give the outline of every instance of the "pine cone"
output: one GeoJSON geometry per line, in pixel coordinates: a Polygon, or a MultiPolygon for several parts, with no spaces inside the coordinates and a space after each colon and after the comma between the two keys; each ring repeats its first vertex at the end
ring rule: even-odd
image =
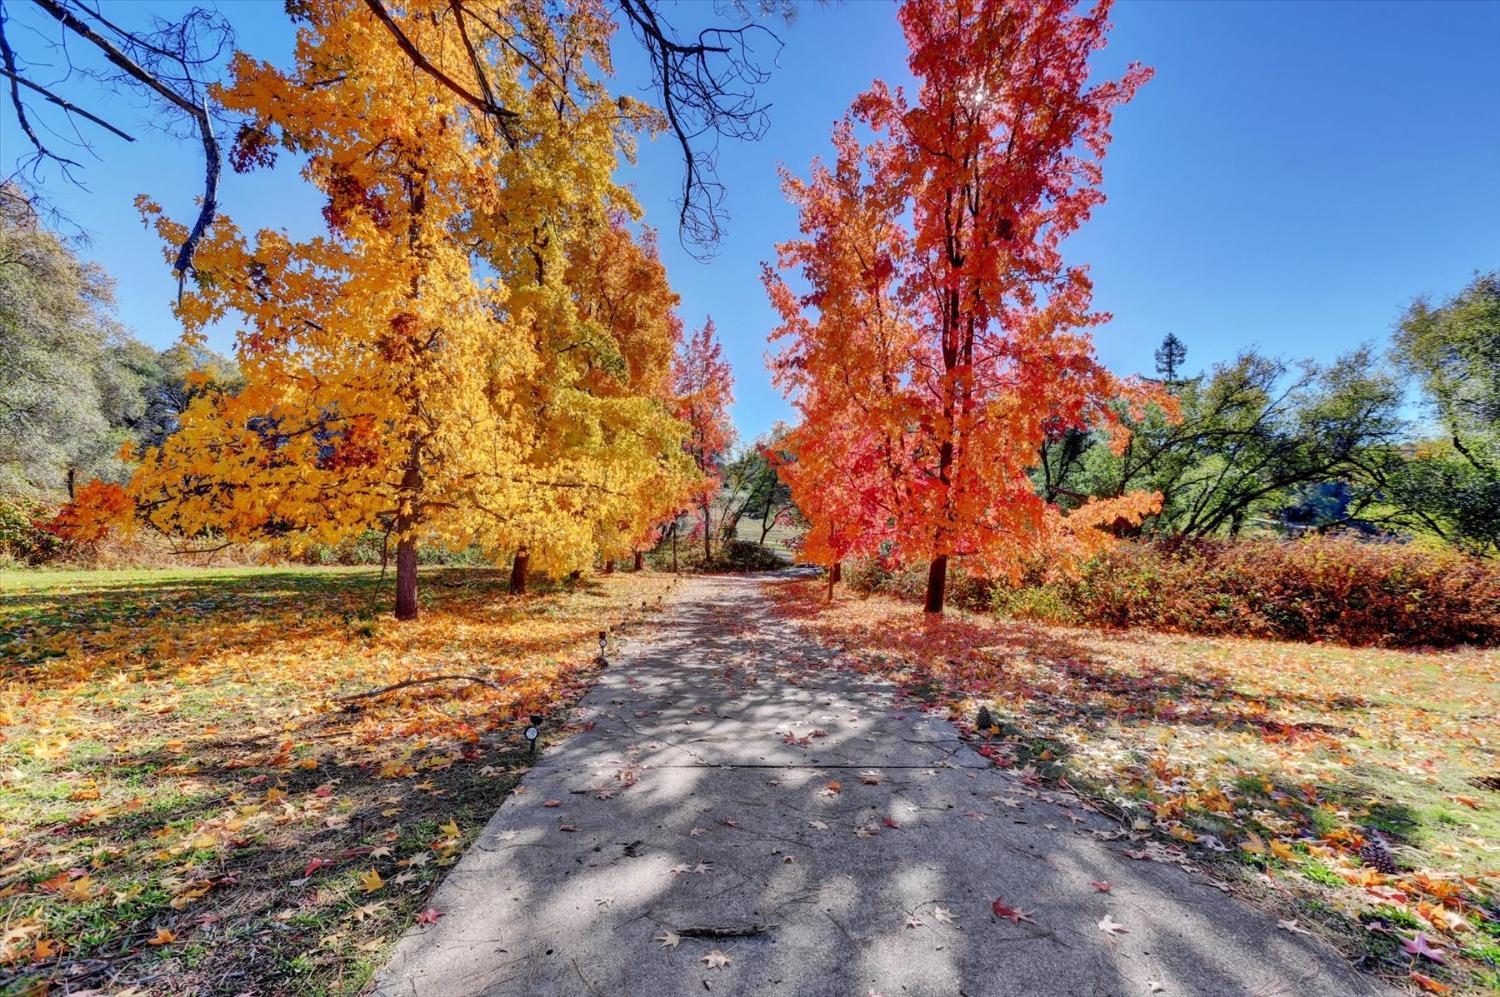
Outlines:
{"type": "Polygon", "coordinates": [[[1372,829],[1365,829],[1366,842],[1359,850],[1360,859],[1367,865],[1387,875],[1395,875],[1398,871],[1395,860],[1385,844],[1379,832],[1372,829]]]}
{"type": "Polygon", "coordinates": [[[987,705],[981,705],[976,713],[975,726],[975,731],[987,731],[992,728],[997,726],[992,714],[987,705]]]}

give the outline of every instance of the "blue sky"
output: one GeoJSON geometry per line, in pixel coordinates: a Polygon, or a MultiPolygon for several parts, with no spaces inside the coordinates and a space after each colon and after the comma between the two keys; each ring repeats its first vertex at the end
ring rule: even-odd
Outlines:
{"type": "MultiPolygon", "coordinates": [[[[1118,372],[1150,371],[1152,350],[1168,330],[1186,341],[1192,372],[1253,345],[1270,353],[1326,360],[1365,341],[1382,340],[1412,296],[1454,292],[1478,269],[1500,268],[1500,37],[1500,3],[1126,2],[1116,8],[1110,45],[1097,59],[1101,74],[1136,59],[1154,67],[1157,75],[1116,118],[1115,140],[1105,166],[1108,202],[1070,243],[1069,254],[1093,269],[1096,305],[1115,316],[1096,336],[1100,357],[1118,372]]],[[[884,0],[807,7],[781,33],[786,44],[764,96],[772,103],[770,129],[759,144],[723,144],[719,171],[728,188],[729,235],[712,261],[695,261],[675,240],[673,201],[681,176],[676,150],[665,138],[643,148],[638,166],[625,172],[662,236],[665,261],[689,326],[713,314],[736,373],[736,425],[750,439],[791,412],[770,384],[763,362],[773,318],[758,281],[758,265],[795,231],[795,216],[779,191],[778,163],[804,174],[813,155],[827,154],[829,127],[872,78],[907,79],[894,6],[884,0]]],[[[52,182],[54,198],[91,237],[84,251],[117,277],[121,317],[142,339],[166,346],[178,333],[168,308],[175,288],[154,236],[143,229],[131,201],[141,191],[159,199],[177,217],[189,218],[202,175],[195,147],[146,131],[132,147],[104,135],[94,143],[101,158],[84,172],[87,192],[52,182]]],[[[227,172],[221,202],[242,226],[284,226],[304,235],[317,223],[320,201],[289,169],[243,177],[227,172]]],[[[221,1],[247,51],[279,61],[289,57],[291,36],[278,0],[221,1]]],[[[617,89],[631,92],[647,83],[640,58],[621,36],[617,89]]],[[[693,27],[713,12],[706,2],[665,6],[681,28],[693,27]]],[[[17,155],[17,130],[7,107],[0,120],[5,167],[17,155]]],[[[143,119],[138,105],[120,97],[108,111],[138,128],[143,119]]]]}

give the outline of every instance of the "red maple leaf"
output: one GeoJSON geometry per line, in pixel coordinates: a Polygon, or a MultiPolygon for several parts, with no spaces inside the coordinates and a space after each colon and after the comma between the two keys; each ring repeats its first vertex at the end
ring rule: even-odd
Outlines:
{"type": "Polygon", "coordinates": [[[1036,911],[1024,911],[1018,908],[1013,908],[1005,904],[1002,898],[996,898],[992,904],[992,911],[997,917],[1010,920],[1014,923],[1018,924],[1024,921],[1030,923],[1036,924],[1031,915],[1036,911]]]}

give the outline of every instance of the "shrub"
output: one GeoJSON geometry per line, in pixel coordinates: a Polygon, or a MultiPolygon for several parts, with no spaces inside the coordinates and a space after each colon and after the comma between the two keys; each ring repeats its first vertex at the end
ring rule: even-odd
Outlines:
{"type": "Polygon", "coordinates": [[[42,522],[46,517],[45,511],[20,499],[0,497],[0,556],[10,561],[33,564],[44,562],[56,556],[62,547],[61,540],[43,527],[42,522]]]}
{"type": "MultiPolygon", "coordinates": [[[[872,559],[864,559],[847,566],[844,576],[850,586],[858,591],[877,592],[908,600],[920,600],[924,597],[927,583],[927,565],[887,567],[872,559]]],[[[948,605],[970,610],[983,612],[991,610],[995,591],[994,584],[964,571],[961,565],[950,564],[947,578],[946,597],[948,605]]]]}
{"type": "MultiPolygon", "coordinates": [[[[1306,641],[1327,641],[1358,646],[1439,646],[1500,644],[1500,565],[1452,552],[1333,536],[1314,536],[1294,541],[1269,539],[1201,540],[1123,543],[1087,562],[1075,578],[1046,582],[1034,577],[1021,588],[993,587],[959,573],[950,584],[950,603],[1048,623],[1141,627],[1168,631],[1306,641]]],[[[912,568],[891,571],[866,563],[849,572],[851,586],[910,599],[921,598],[926,572],[912,568]]]]}
{"type": "MultiPolygon", "coordinates": [[[[708,572],[753,572],[774,570],[786,567],[788,562],[781,559],[772,548],[748,540],[734,539],[716,545],[712,561],[705,561],[700,537],[699,541],[679,541],[677,564],[680,571],[693,573],[708,572]]],[[[672,570],[671,541],[664,541],[645,556],[654,570],[672,570]]]]}
{"type": "MultiPolygon", "coordinates": [[[[1173,631],[1343,643],[1352,645],[1445,646],[1467,643],[1485,645],[1500,642],[1500,566],[1451,552],[1426,550],[1392,543],[1369,543],[1346,537],[1313,536],[1299,540],[1209,540],[1122,544],[1089,562],[1077,578],[1051,585],[1057,603],[1085,622],[1124,627],[1137,626],[1173,631]]],[[[1051,602],[1037,599],[1011,608],[1017,614],[1047,619],[1051,602]]]]}

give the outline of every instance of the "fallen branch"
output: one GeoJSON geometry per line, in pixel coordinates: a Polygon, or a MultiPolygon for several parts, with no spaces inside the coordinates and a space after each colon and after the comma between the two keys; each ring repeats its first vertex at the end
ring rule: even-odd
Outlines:
{"type": "Polygon", "coordinates": [[[403,689],[428,684],[451,681],[464,681],[485,686],[497,691],[504,691],[502,686],[490,680],[477,676],[458,674],[452,674],[406,680],[378,689],[335,698],[333,702],[351,702],[376,697],[403,689]]]}

